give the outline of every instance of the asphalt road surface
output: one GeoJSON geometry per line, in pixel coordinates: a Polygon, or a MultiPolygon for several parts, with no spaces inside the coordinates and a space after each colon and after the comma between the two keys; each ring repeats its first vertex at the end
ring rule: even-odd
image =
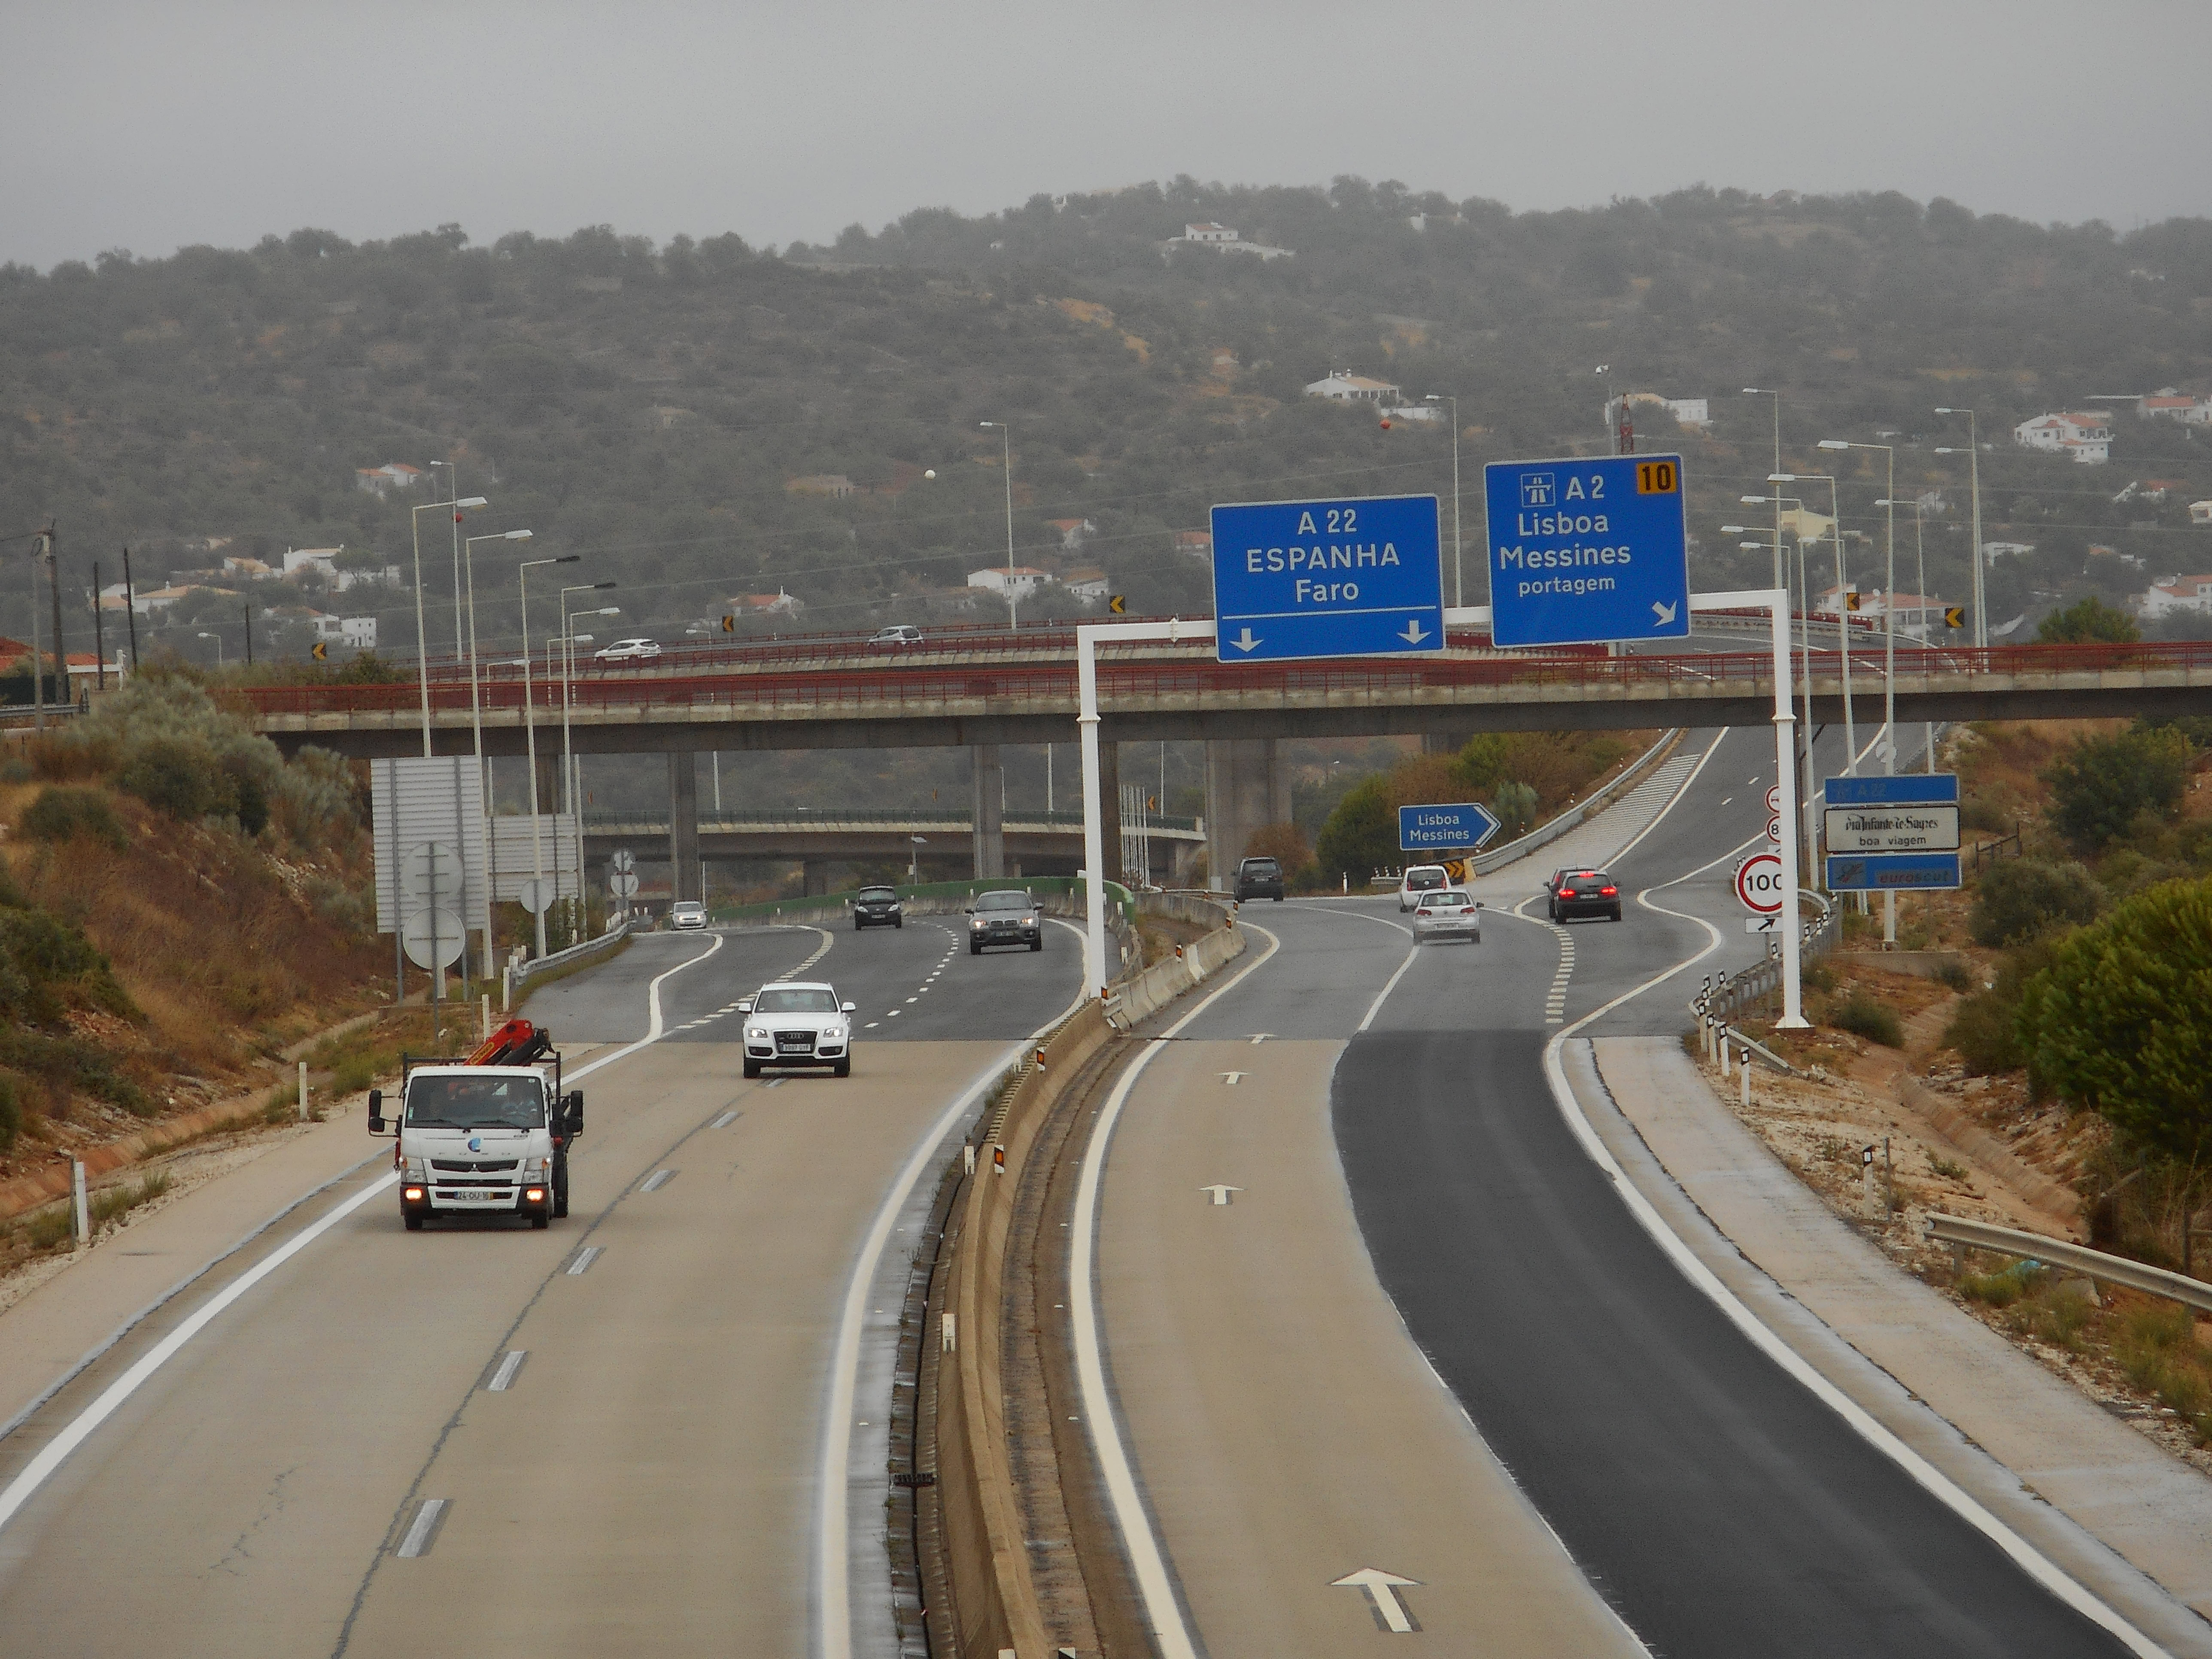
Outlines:
{"type": "Polygon", "coordinates": [[[1042,955],[969,957],[943,923],[892,931],[644,936],[610,965],[544,988],[526,1010],[556,1031],[574,1071],[597,1054],[568,1218],[547,1230],[474,1219],[406,1233],[380,1158],[356,1171],[150,1319],[0,1443],[0,1495],[206,1303],[304,1231],[313,1235],[148,1375],[0,1527],[0,1655],[75,1656],[820,1653],[831,1448],[845,1444],[854,1651],[896,1652],[880,1537],[889,1351],[898,1310],[855,1273],[872,1245],[902,1282],[898,1184],[922,1149],[1009,1060],[1012,1044],[1069,1005],[1079,984],[1076,935],[1055,927],[1042,955]],[[853,1074],[741,1079],[732,1003],[828,946],[807,970],[861,1006],[853,1074]],[[663,1039],[625,1054],[647,1033],[647,987],[661,975],[663,1039]],[[830,1421],[842,1379],[854,1387],[850,1420],[830,1421]]]}
{"type": "MultiPolygon", "coordinates": [[[[1678,805],[1612,866],[1631,898],[1625,922],[1547,923],[1536,888],[1547,866],[1493,879],[1483,942],[1413,949],[1390,898],[1247,906],[1281,946],[1182,1030],[1135,1085],[1110,1149],[1098,1231],[1101,1318],[1121,1423],[1197,1650],[1210,1655],[1337,1655],[1403,1620],[1458,1651],[1844,1656],[2115,1654],[2119,1643],[2051,1595],[1766,1358],[1661,1252],[1571,1133],[1546,1082],[1541,1057],[1551,1034],[1712,945],[1705,961],[1589,1029],[1674,1033],[1698,975],[1757,958],[1728,882],[1742,844],[1763,837],[1773,738],[1767,729],[1694,737],[1709,757],[1678,805]],[[1367,1568],[1397,1583],[1342,1583],[1367,1568]]],[[[1820,770],[1841,770],[1840,732],[1823,736],[1820,770]]]]}

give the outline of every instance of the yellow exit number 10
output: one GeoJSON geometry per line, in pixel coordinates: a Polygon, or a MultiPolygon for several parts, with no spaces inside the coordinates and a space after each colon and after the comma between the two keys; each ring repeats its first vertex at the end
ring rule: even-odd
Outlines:
{"type": "Polygon", "coordinates": [[[1679,471],[1674,461],[1640,462],[1636,468],[1637,487],[1638,495],[1675,494],[1679,489],[1679,471]]]}

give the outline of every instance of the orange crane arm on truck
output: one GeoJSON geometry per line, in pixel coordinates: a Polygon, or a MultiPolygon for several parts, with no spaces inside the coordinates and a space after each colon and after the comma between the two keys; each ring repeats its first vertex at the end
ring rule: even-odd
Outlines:
{"type": "Polygon", "coordinates": [[[526,1066],[543,1057],[551,1049],[550,1034],[526,1018],[515,1018],[502,1023],[463,1063],[473,1066],[526,1066]]]}

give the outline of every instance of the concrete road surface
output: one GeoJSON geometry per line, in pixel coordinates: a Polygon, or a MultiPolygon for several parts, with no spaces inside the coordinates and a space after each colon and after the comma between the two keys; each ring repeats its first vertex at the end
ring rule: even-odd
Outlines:
{"type": "MultiPolygon", "coordinates": [[[[1071,1002],[1079,981],[1075,937],[1057,928],[1042,956],[971,957],[946,927],[912,926],[896,933],[646,936],[607,968],[545,988],[527,1006],[570,1050],[615,1056],[586,1082],[588,1128],[575,1156],[571,1217],[547,1231],[476,1219],[406,1233],[388,1191],[351,1211],[247,1291],[144,1380],[0,1526],[0,1655],[804,1654],[821,1650],[823,1466],[836,1426],[862,1467],[889,1401],[882,1347],[897,1311],[861,1330],[852,1423],[826,1423],[846,1304],[872,1223],[951,1106],[997,1074],[1011,1045],[1071,1002]],[[807,970],[862,1006],[853,1076],[740,1079],[732,1002],[829,946],[807,970]],[[647,1034],[646,985],[662,980],[662,1041],[623,1054],[647,1034]]],[[[257,1247],[207,1276],[0,1443],[0,1505],[24,1470],[202,1304],[269,1252],[257,1247]]],[[[849,1498],[854,1650],[892,1651],[881,1542],[881,1459],[849,1498]]],[[[268,1242],[272,1249],[385,1176],[380,1162],[307,1206],[268,1242]]],[[[906,1249],[886,1224],[885,1260],[902,1272],[906,1249]]],[[[187,1201],[221,1203],[221,1182],[187,1201]]]]}

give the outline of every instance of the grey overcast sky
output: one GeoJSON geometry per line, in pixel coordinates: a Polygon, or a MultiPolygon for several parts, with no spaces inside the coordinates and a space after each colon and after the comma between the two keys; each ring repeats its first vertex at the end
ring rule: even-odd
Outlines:
{"type": "Polygon", "coordinates": [[[1532,209],[1583,205],[1701,182],[1760,191],[1892,189],[2042,221],[2101,218],[2124,230],[2146,219],[2212,212],[2211,6],[2203,0],[1899,0],[1535,3],[1278,0],[1274,4],[759,4],[331,3],[197,0],[191,5],[3,1],[0,39],[9,97],[0,163],[0,257],[43,267],[118,246],[155,256],[195,242],[239,246],[310,223],[362,240],[458,222],[480,244],[515,228],[556,235],[599,222],[656,239],[735,230],[754,244],[824,240],[856,219],[872,228],[923,204],[978,213],[1049,194],[1188,174],[1220,182],[1319,183],[1347,173],[1532,209]]]}

